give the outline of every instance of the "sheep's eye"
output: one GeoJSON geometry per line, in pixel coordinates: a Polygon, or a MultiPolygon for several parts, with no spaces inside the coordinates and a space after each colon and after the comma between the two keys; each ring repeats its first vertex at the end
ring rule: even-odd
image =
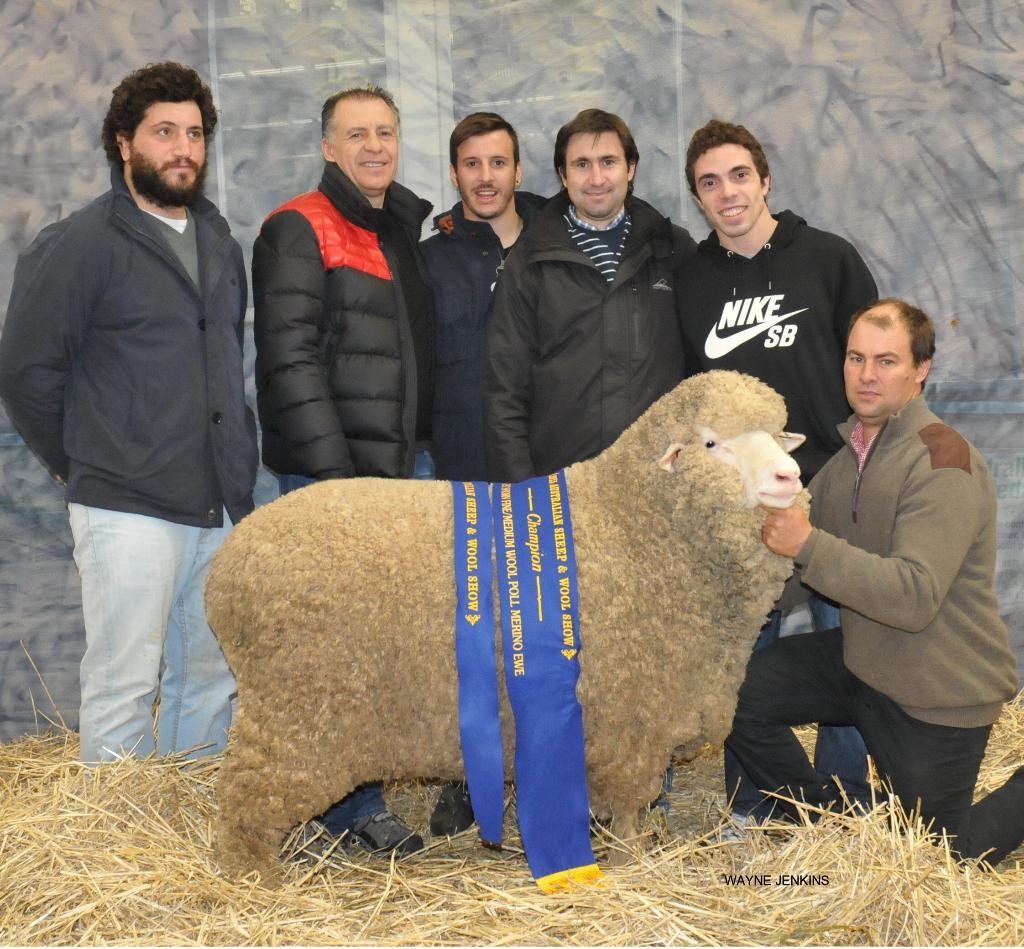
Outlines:
{"type": "Polygon", "coordinates": [[[705,443],[705,448],[710,449],[715,448],[717,443],[713,440],[707,440],[705,443]]]}

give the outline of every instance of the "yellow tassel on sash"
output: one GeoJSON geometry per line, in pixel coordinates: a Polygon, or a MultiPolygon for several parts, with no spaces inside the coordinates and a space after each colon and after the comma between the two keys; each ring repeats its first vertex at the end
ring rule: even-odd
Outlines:
{"type": "Polygon", "coordinates": [[[596,863],[582,866],[561,871],[537,878],[535,882],[542,891],[546,893],[566,892],[571,890],[574,884],[593,884],[604,876],[596,863]]]}

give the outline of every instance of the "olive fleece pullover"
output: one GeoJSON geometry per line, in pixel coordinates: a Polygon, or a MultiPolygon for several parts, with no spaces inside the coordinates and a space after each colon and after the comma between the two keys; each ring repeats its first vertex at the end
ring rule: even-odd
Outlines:
{"type": "Polygon", "coordinates": [[[1018,688],[1016,666],[993,586],[996,552],[996,493],[993,479],[978,449],[934,415],[920,396],[888,420],[873,444],[861,474],[849,439],[857,417],[837,427],[847,445],[830,459],[810,484],[812,532],[797,556],[798,580],[841,604],[845,665],[855,676],[900,704],[911,717],[930,723],[958,727],[991,725],[1018,688]]]}

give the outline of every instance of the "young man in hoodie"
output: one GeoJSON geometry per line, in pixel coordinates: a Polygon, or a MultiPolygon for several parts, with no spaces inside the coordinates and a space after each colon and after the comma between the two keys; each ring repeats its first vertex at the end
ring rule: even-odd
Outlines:
{"type": "MultiPolygon", "coordinates": [[[[766,203],[772,179],[762,145],[745,127],[713,119],[693,135],[687,151],[686,174],[691,192],[713,229],[679,273],[675,284],[689,374],[715,369],[737,370],[758,377],[786,398],[789,429],[806,435],[806,442],[794,453],[806,484],[843,444],[835,428],[849,413],[841,373],[850,316],[878,297],[875,281],[856,249],[844,238],[809,226],[789,209],[773,215],[766,203]]],[[[864,786],[864,746],[854,729],[822,729],[815,764],[826,773],[839,773],[850,786],[864,786]]],[[[733,816],[747,816],[757,803],[731,754],[726,751],[726,791],[734,796],[733,816]]],[[[839,625],[835,608],[817,599],[811,605],[817,629],[839,625]]],[[[779,636],[779,613],[774,613],[755,649],[768,644],[779,636]]]]}

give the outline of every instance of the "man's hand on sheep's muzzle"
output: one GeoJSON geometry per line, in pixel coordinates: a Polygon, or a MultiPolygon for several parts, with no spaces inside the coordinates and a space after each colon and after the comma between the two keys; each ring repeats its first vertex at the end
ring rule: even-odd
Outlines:
{"type": "Polygon", "coordinates": [[[767,514],[762,529],[762,538],[766,546],[775,553],[787,557],[796,558],[811,532],[812,526],[807,514],[798,504],[788,508],[761,507],[767,514]]]}

